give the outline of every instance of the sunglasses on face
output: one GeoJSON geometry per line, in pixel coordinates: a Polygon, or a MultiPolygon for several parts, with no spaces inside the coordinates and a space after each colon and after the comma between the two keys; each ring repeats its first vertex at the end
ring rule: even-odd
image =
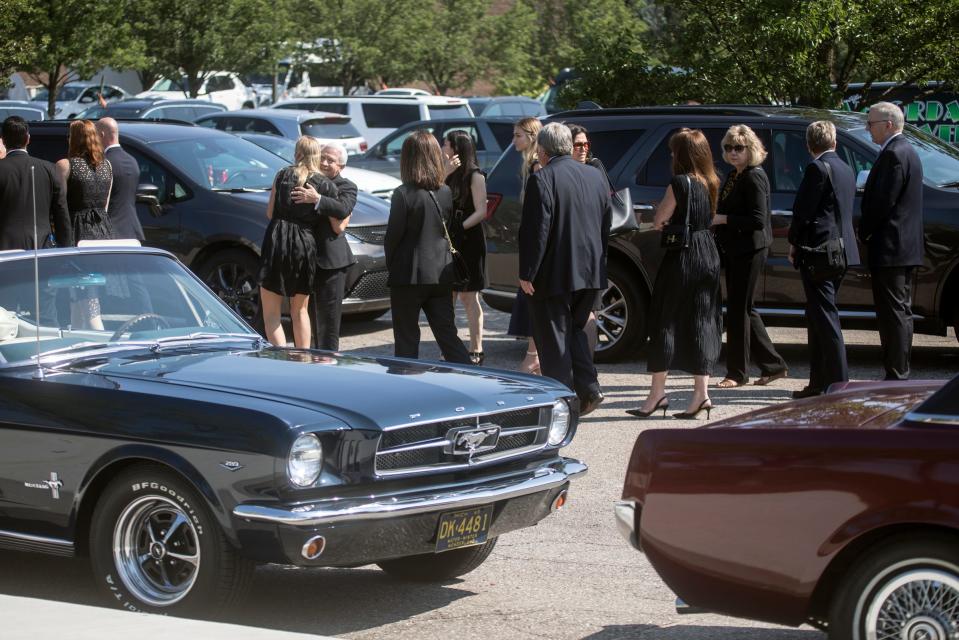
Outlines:
{"type": "Polygon", "coordinates": [[[573,148],[576,149],[585,149],[589,147],[589,142],[576,142],[574,143],[573,144],[573,148]]]}
{"type": "Polygon", "coordinates": [[[722,146],[724,147],[725,152],[729,153],[734,151],[738,153],[742,153],[746,148],[746,146],[741,144],[726,144],[722,146]]]}

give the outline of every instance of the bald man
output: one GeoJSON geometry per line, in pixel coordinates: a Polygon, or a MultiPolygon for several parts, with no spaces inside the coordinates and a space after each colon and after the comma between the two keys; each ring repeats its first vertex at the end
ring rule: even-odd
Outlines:
{"type": "Polygon", "coordinates": [[[108,214],[117,238],[134,238],[143,243],[144,234],[136,212],[135,202],[140,173],[137,161],[120,147],[119,140],[118,124],[113,118],[105,117],[97,121],[96,128],[100,136],[106,158],[113,167],[113,180],[109,202],[108,214]]]}

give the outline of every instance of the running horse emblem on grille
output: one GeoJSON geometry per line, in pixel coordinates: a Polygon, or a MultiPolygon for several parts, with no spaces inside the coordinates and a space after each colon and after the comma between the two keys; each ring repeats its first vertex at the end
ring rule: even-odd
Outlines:
{"type": "Polygon", "coordinates": [[[473,455],[495,449],[499,442],[500,426],[488,423],[473,427],[453,429],[446,435],[450,443],[447,447],[447,452],[453,455],[468,455],[471,459],[473,455]]]}

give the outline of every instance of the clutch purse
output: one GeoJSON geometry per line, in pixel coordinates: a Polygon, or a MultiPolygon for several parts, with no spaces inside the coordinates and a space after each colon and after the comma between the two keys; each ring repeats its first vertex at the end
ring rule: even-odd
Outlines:
{"type": "Polygon", "coordinates": [[[685,210],[685,219],[683,224],[670,224],[663,227],[661,239],[661,245],[665,250],[676,251],[688,248],[690,242],[691,230],[689,222],[689,194],[691,190],[691,183],[688,176],[684,176],[687,182],[687,194],[685,210]]]}

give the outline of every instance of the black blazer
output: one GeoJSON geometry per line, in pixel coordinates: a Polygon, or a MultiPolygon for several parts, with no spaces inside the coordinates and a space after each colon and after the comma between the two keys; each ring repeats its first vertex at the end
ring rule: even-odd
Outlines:
{"type": "Polygon", "coordinates": [[[847,266],[855,266],[861,262],[853,226],[853,211],[856,186],[853,171],[833,150],[821,155],[819,160],[814,160],[806,168],[793,205],[793,215],[788,236],[790,244],[796,246],[816,247],[835,237],[843,237],[847,266]],[[824,164],[828,164],[832,174],[832,180],[828,179],[824,164]],[[841,224],[839,228],[836,223],[837,216],[841,224]]]}
{"type": "Polygon", "coordinates": [[[923,236],[923,171],[918,155],[906,138],[898,134],[887,143],[870,172],[861,201],[860,237],[867,249],[867,259],[870,267],[897,267],[918,266],[922,264],[924,251],[923,236]]]}
{"type": "Polygon", "coordinates": [[[357,197],[357,185],[340,175],[331,181],[337,188],[338,192],[336,197],[321,196],[318,206],[318,211],[322,217],[314,227],[314,232],[317,248],[317,267],[321,269],[340,269],[356,263],[345,234],[335,234],[330,224],[329,217],[343,220],[351,214],[355,205],[357,197]]]}
{"type": "Polygon", "coordinates": [[[34,249],[34,214],[30,174],[30,167],[34,166],[38,242],[42,248],[48,235],[54,233],[58,246],[73,246],[72,228],[66,202],[66,193],[56,176],[53,164],[15,149],[0,162],[0,250],[23,249],[34,249]]]}
{"type": "MultiPolygon", "coordinates": [[[[720,197],[716,213],[727,216],[727,223],[718,229],[717,235],[727,255],[740,255],[754,252],[772,245],[770,185],[767,175],[760,166],[746,168],[738,178],[729,194],[724,198],[720,197]]],[[[731,179],[731,172],[726,181],[731,179]]],[[[725,192],[725,187],[719,193],[725,192]]]]}
{"type": "Polygon", "coordinates": [[[606,258],[612,211],[608,183],[601,172],[568,156],[557,156],[538,172],[530,176],[526,186],[521,225],[519,231],[519,278],[533,283],[536,297],[556,296],[584,289],[603,289],[607,286],[606,258]]]}
{"type": "Polygon", "coordinates": [[[116,146],[106,151],[105,156],[112,166],[113,174],[113,180],[111,189],[108,214],[117,238],[135,238],[142,242],[146,239],[136,212],[136,194],[140,173],[138,164],[134,158],[120,147],[116,146]]]}
{"type": "Polygon", "coordinates": [[[449,248],[440,217],[445,221],[449,221],[452,211],[452,195],[448,186],[442,185],[434,194],[439,205],[439,212],[428,191],[410,184],[403,184],[393,192],[385,240],[386,263],[389,271],[388,286],[452,284],[455,279],[449,248]]]}

